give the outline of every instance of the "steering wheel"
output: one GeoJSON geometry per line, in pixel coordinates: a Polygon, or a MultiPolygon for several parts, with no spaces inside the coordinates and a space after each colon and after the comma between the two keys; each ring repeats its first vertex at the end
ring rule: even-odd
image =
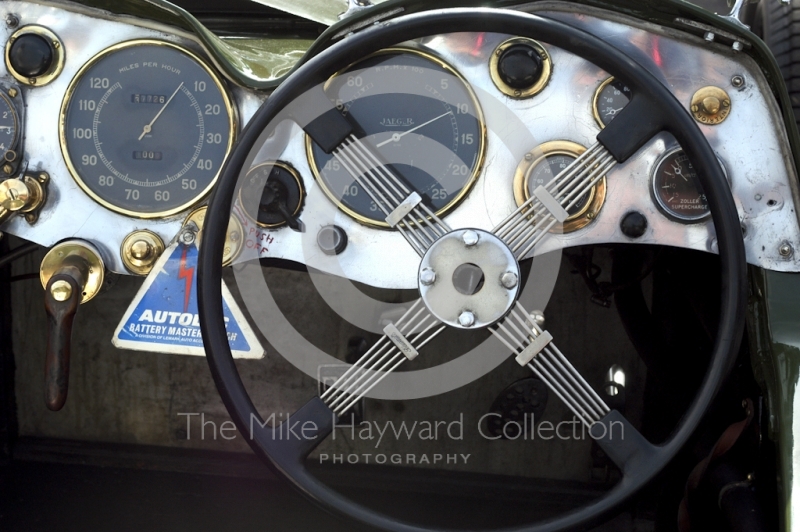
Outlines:
{"type": "MultiPolygon", "coordinates": [[[[431,529],[397,520],[345,498],[310,475],[303,460],[333,430],[334,416],[343,413],[365,390],[349,385],[368,372],[347,374],[322,396],[313,398],[286,422],[315,429],[296,439],[277,437],[280,428],[264,425],[234,365],[226,333],[221,292],[222,262],[225,234],[237,180],[254,145],[270,122],[297,97],[363,56],[400,42],[441,33],[446,27],[465,32],[497,32],[542,40],[594,63],[624,82],[634,92],[630,103],[597,137],[598,143],[554,179],[555,186],[539,187],[530,199],[491,232],[474,229],[450,229],[389,174],[376,171],[369,175],[377,191],[397,186],[389,215],[422,257],[420,290],[424,307],[417,308],[447,326],[465,328],[479,321],[508,346],[520,364],[529,366],[590,429],[594,439],[623,473],[622,479],[601,498],[558,517],[512,530],[546,532],[586,527],[601,520],[654,477],[675,456],[699,424],[735,359],[744,327],[746,261],[738,215],[726,178],[711,147],[691,116],[665,86],[639,64],[604,41],[559,21],[512,11],[484,8],[438,10],[400,17],[349,36],[304,64],[271,95],[245,129],[222,175],[208,209],[198,271],[200,321],[210,369],[224,403],[241,433],[250,432],[249,444],[271,469],[318,505],[379,529],[395,531],[422,531],[431,529]],[[536,241],[538,235],[564,219],[567,207],[615,164],[624,162],[660,131],[669,131],[679,142],[695,168],[708,199],[717,236],[721,268],[721,315],[710,364],[699,392],[670,439],[661,445],[650,444],[618,411],[611,411],[555,345],[551,336],[518,304],[516,283],[508,276],[504,297],[495,292],[494,308],[470,316],[454,315],[442,301],[442,293],[432,289],[426,268],[447,268],[449,263],[463,261],[463,250],[481,244],[486,260],[482,267],[518,275],[519,261],[536,241]],[[624,438],[614,437],[614,427],[624,429],[624,438]],[[252,419],[260,420],[252,431],[252,419]]],[[[376,345],[395,353],[393,360],[413,359],[419,346],[399,320],[376,345]]],[[[339,141],[353,155],[360,145],[345,132],[339,141]]],[[[360,368],[377,368],[367,360],[360,368]]]]}

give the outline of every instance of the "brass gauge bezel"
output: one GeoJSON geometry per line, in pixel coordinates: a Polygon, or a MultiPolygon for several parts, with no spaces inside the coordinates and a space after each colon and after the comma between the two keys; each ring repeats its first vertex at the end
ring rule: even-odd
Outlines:
{"type": "MultiPolygon", "coordinates": [[[[292,213],[292,216],[296,216],[302,210],[306,193],[304,184],[298,171],[290,164],[279,160],[267,161],[252,166],[247,172],[244,179],[249,179],[251,172],[266,166],[277,166],[287,171],[296,181],[301,194],[300,201],[295,209],[292,213]]],[[[268,224],[260,222],[252,217],[243,206],[244,205],[241,194],[244,187],[239,187],[238,200],[240,205],[242,205],[242,211],[248,219],[260,227],[270,229],[282,227],[287,224],[283,222],[273,224],[268,224]]]]}
{"type": "Polygon", "coordinates": [[[504,41],[499,45],[495,49],[491,55],[489,64],[490,76],[496,87],[504,94],[515,99],[524,99],[529,98],[538,94],[547,86],[552,76],[553,67],[552,60],[550,55],[541,43],[532,39],[521,37],[514,37],[504,41]],[[532,47],[538,52],[542,62],[542,72],[538,81],[530,87],[524,90],[516,89],[503,82],[498,69],[499,59],[504,51],[509,47],[518,44],[526,44],[532,47]]]}
{"type": "MultiPolygon", "coordinates": [[[[244,245],[244,228],[238,217],[232,211],[226,232],[225,244],[223,250],[223,257],[222,266],[227,267],[238,257],[242,250],[244,245]]],[[[182,227],[186,227],[190,223],[194,223],[198,229],[195,244],[199,249],[202,239],[202,232],[205,218],[207,211],[207,206],[203,206],[196,209],[189,214],[183,222],[182,227]]]]}
{"type": "MultiPolygon", "coordinates": [[[[514,197],[518,207],[530,199],[529,180],[532,171],[549,156],[558,155],[564,155],[577,158],[585,152],[587,148],[575,142],[560,140],[543,143],[529,151],[517,167],[514,178],[513,187],[514,197]]],[[[589,199],[580,211],[568,217],[563,223],[555,227],[550,231],[557,232],[570,233],[585,227],[595,220],[605,202],[607,189],[605,176],[591,188],[589,199]]]]}
{"type": "Polygon", "coordinates": [[[594,118],[599,127],[603,130],[607,125],[603,121],[599,113],[598,105],[599,101],[599,97],[604,89],[615,81],[615,76],[610,76],[601,83],[596,89],[592,99],[592,110],[594,118]]]}
{"type": "Polygon", "coordinates": [[[228,90],[221,78],[206,60],[193,51],[183,46],[167,41],[152,39],[133,39],[106,48],[94,56],[80,68],[69,84],[61,106],[59,120],[59,138],[62,155],[72,177],[84,192],[96,202],[113,212],[140,219],[164,218],[184,211],[196,205],[208,195],[216,184],[235,143],[237,133],[238,113],[228,90]],[[164,46],[185,54],[199,65],[210,77],[220,92],[228,115],[228,124],[230,133],[224,157],[218,171],[210,181],[207,187],[195,194],[192,199],[168,210],[145,213],[119,207],[101,198],[86,184],[73,163],[67,147],[66,134],[66,113],[78,84],[83,78],[86,72],[99,61],[108,55],[127,48],[146,45],[164,46]]]}
{"type": "MultiPolygon", "coordinates": [[[[383,49],[367,56],[347,66],[329,78],[322,88],[327,89],[335,78],[360,63],[375,56],[405,53],[415,54],[436,64],[455,77],[462,83],[471,99],[475,109],[475,116],[479,124],[479,143],[476,161],[470,177],[457,195],[442,208],[434,213],[438,216],[443,217],[457,207],[474,186],[483,168],[485,157],[487,138],[487,130],[483,111],[477,96],[469,82],[453,67],[440,58],[425,51],[410,47],[396,46],[383,49]]],[[[320,174],[313,153],[313,140],[305,134],[306,152],[308,163],[316,181],[326,196],[343,212],[363,225],[383,229],[390,229],[389,224],[382,220],[373,220],[358,213],[343,204],[329,188],[320,174]]]]}
{"type": "Polygon", "coordinates": [[[5,61],[8,72],[19,82],[28,86],[37,87],[46,85],[55,79],[62,72],[65,62],[65,52],[63,44],[58,36],[47,28],[39,25],[26,25],[15,31],[9,38],[5,47],[5,61]],[[24,76],[15,70],[12,66],[10,60],[10,51],[13,44],[18,38],[26,34],[33,34],[43,38],[50,43],[53,54],[53,61],[49,69],[41,75],[33,77],[24,76]]]}

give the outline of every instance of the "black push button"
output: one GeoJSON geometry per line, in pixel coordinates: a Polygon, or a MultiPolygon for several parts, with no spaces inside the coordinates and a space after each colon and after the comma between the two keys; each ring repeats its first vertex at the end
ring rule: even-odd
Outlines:
{"type": "Polygon", "coordinates": [[[537,51],[533,46],[526,44],[515,44],[505,49],[502,53],[498,61],[498,73],[503,82],[511,88],[516,89],[523,90],[533,86],[540,79],[543,69],[543,60],[537,51]]]}
{"type": "Polygon", "coordinates": [[[634,211],[626,214],[622,219],[620,225],[623,234],[631,238],[638,238],[644,235],[648,225],[646,217],[638,212],[634,211]]]}
{"type": "Polygon", "coordinates": [[[28,33],[20,36],[13,42],[9,51],[9,62],[11,67],[19,74],[25,77],[34,78],[42,75],[49,71],[52,65],[54,57],[54,52],[51,44],[44,38],[36,34],[28,33]]]}

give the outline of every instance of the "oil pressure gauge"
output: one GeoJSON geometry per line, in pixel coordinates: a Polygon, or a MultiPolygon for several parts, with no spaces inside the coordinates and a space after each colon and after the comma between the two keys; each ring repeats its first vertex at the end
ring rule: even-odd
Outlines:
{"type": "Polygon", "coordinates": [[[666,153],[659,161],[655,167],[652,182],[653,195],[660,210],[671,219],[685,223],[693,223],[701,221],[710,216],[710,211],[706,197],[693,166],[682,149],[676,148],[666,153]]]}

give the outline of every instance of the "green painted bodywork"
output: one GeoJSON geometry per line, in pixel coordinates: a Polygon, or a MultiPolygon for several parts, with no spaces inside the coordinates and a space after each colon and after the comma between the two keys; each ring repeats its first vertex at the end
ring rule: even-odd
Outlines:
{"type": "Polygon", "coordinates": [[[751,267],[750,277],[751,295],[748,307],[748,331],[754,372],[763,389],[767,390],[770,438],[777,443],[780,475],[779,482],[782,505],[782,530],[793,530],[792,523],[800,520],[800,515],[793,516],[793,510],[800,512],[800,491],[794,488],[800,476],[800,448],[794,440],[796,432],[795,423],[800,423],[796,417],[800,412],[796,412],[800,379],[800,274],[775,272],[751,267]]]}

